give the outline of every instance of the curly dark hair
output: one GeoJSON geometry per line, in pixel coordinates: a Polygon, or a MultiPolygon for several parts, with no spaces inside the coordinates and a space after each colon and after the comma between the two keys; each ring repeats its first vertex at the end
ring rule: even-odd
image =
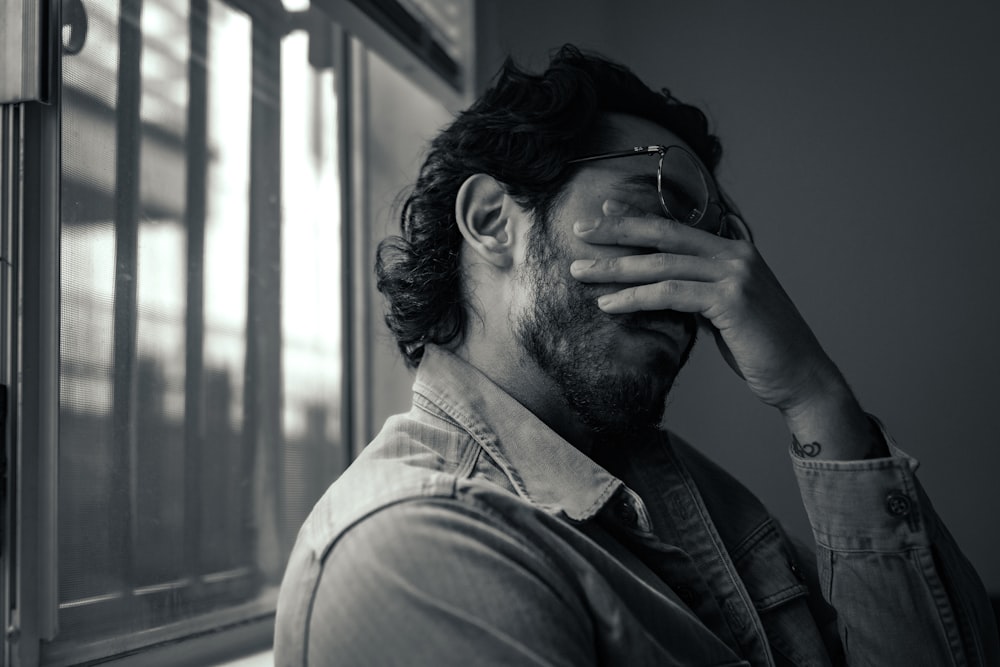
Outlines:
{"type": "Polygon", "coordinates": [[[464,336],[468,314],[461,282],[460,251],[463,240],[456,223],[454,205],[460,186],[473,174],[486,173],[504,185],[507,193],[543,226],[574,169],[565,162],[599,146],[606,138],[601,116],[611,112],[626,113],[655,122],[681,137],[713,173],[722,154],[718,138],[709,132],[705,114],[696,107],[678,102],[668,91],[654,92],[626,67],[567,44],[554,53],[547,69],[540,75],[527,72],[508,58],[494,79],[493,86],[433,139],[416,181],[400,212],[401,234],[381,241],[376,258],[377,287],[387,300],[386,320],[409,367],[418,367],[427,343],[448,344],[464,336]]]}

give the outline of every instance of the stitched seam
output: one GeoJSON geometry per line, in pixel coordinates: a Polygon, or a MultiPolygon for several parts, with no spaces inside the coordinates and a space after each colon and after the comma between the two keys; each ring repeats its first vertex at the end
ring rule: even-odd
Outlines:
{"type": "Polygon", "coordinates": [[[950,605],[946,588],[944,583],[936,574],[936,570],[930,549],[923,550],[915,550],[909,554],[917,568],[923,576],[921,578],[927,592],[934,602],[937,613],[937,618],[941,625],[941,630],[947,639],[953,660],[955,665],[968,665],[958,627],[958,621],[950,605]],[[938,585],[932,586],[932,581],[938,585]]]}
{"type": "MultiPolygon", "coordinates": [[[[557,573],[562,571],[547,550],[539,549],[539,545],[528,541],[519,533],[511,527],[506,517],[500,512],[482,499],[466,494],[461,494],[461,504],[456,506],[448,505],[450,509],[460,512],[473,519],[482,518],[477,516],[476,510],[490,519],[489,526],[503,533],[522,547],[543,561],[552,572],[557,573]]],[[[575,590],[578,597],[576,604],[585,611],[588,607],[586,597],[579,589],[574,579],[567,580],[567,588],[575,590]]],[[[541,578],[541,583],[559,599],[572,606],[570,601],[565,598],[558,589],[549,584],[547,580],[541,578]]],[[[430,504],[440,505],[440,498],[424,497],[411,499],[415,501],[430,501],[430,504]]],[[[455,493],[454,499],[459,500],[459,494],[455,493]]]]}
{"type": "MultiPolygon", "coordinates": [[[[709,517],[703,501],[687,471],[679,458],[675,458],[676,466],[680,474],[682,481],[687,488],[709,536],[716,550],[716,557],[721,560],[722,567],[728,574],[737,594],[743,601],[756,633],[756,639],[763,643],[764,653],[770,667],[774,667],[774,662],[767,645],[767,635],[759,616],[755,611],[755,605],[733,564],[731,558],[727,559],[723,556],[726,552],[724,545],[709,517]]],[[[736,629],[732,629],[733,634],[738,637],[739,633],[736,629]]],[[[730,623],[726,618],[727,625],[730,623]]]]}
{"type": "Polygon", "coordinates": [[[808,590],[803,584],[792,584],[781,590],[767,596],[755,604],[758,610],[762,611],[766,611],[784,602],[801,596],[807,594],[808,590]]]}
{"type": "Polygon", "coordinates": [[[306,613],[303,619],[299,619],[303,622],[304,628],[303,632],[302,659],[303,667],[308,667],[310,638],[313,612],[323,570],[321,565],[322,561],[316,559],[315,553],[311,553],[310,556],[318,569],[311,591],[309,601],[306,607],[306,613]]]}
{"type": "Polygon", "coordinates": [[[767,518],[734,548],[730,553],[732,559],[735,563],[741,561],[744,556],[755,546],[762,541],[771,533],[778,532],[771,519],[767,518]]]}
{"type": "Polygon", "coordinates": [[[596,513],[601,506],[602,508],[618,490],[623,483],[619,481],[614,481],[608,483],[597,499],[585,512],[588,518],[596,513]]]}
{"type": "Polygon", "coordinates": [[[840,538],[818,531],[814,531],[818,545],[828,550],[841,553],[860,554],[864,553],[881,554],[889,554],[909,552],[929,548],[923,545],[910,545],[902,547],[888,547],[884,548],[868,547],[847,547],[833,546],[827,541],[822,540],[821,538],[833,539],[835,541],[840,538]]]}
{"type": "Polygon", "coordinates": [[[479,445],[487,451],[501,470],[508,478],[520,496],[526,499],[537,507],[542,507],[531,496],[528,492],[522,478],[513,467],[509,465],[498,449],[487,442],[480,429],[472,426],[477,421],[470,416],[444,400],[445,397],[428,386],[418,383],[415,387],[415,396],[421,396],[421,391],[426,392],[424,398],[455,421],[455,425],[461,428],[479,443],[479,445]]]}
{"type": "MultiPolygon", "coordinates": [[[[429,496],[422,493],[417,493],[394,499],[375,506],[359,515],[352,521],[343,526],[332,540],[325,544],[323,550],[317,559],[322,565],[339,541],[354,527],[371,516],[387,508],[410,501],[435,498],[456,498],[457,478],[452,476],[446,492],[435,492],[429,496]]],[[[440,478],[445,475],[437,474],[432,476],[429,482],[421,485],[421,492],[425,492],[440,478]]]]}
{"type": "Polygon", "coordinates": [[[456,470],[455,475],[462,479],[466,479],[470,478],[481,455],[482,449],[475,440],[469,436],[468,441],[475,442],[476,446],[463,446],[463,455],[456,470]]]}

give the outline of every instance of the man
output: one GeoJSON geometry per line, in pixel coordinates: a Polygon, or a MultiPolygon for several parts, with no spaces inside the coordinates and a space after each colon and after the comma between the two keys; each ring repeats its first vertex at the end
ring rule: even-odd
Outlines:
{"type": "Polygon", "coordinates": [[[412,410],[394,418],[317,505],[298,536],[279,598],[275,651],[278,664],[399,665],[893,665],[1000,664],[995,622],[978,577],[953,542],[914,476],[915,461],[894,446],[858,402],[752,244],[749,231],[711,176],[722,152],[700,111],[650,90],[625,68],[564,46],[540,77],[507,63],[492,88],[435,139],[402,214],[402,236],[382,243],[377,271],[391,329],[407,362],[417,369],[412,410]],[[667,394],[700,329],[711,331],[724,357],[756,396],[782,413],[790,432],[792,462],[815,536],[815,556],[792,543],[751,493],[660,424],[667,394]]]}

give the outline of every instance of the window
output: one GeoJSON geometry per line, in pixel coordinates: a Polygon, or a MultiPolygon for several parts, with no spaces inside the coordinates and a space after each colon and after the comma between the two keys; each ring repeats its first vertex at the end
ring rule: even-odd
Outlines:
{"type": "MultiPolygon", "coordinates": [[[[13,664],[69,665],[132,654],[255,623],[260,627],[250,645],[266,646],[284,564],[299,527],[318,497],[371,435],[371,410],[383,410],[372,368],[393,351],[367,340],[382,317],[369,280],[372,246],[389,226],[387,204],[416,169],[421,141],[449,118],[462,93],[426,92],[400,73],[398,50],[377,55],[368,44],[386,39],[366,13],[341,3],[263,0],[63,0],[62,52],[51,151],[34,166],[51,172],[56,199],[50,256],[27,225],[44,204],[33,204],[18,171],[32,172],[32,157],[17,157],[33,143],[31,108],[4,106],[4,258],[24,234],[21,298],[29,300],[53,276],[51,311],[17,316],[4,274],[4,350],[23,344],[20,387],[4,362],[4,381],[22,392],[9,400],[26,404],[6,442],[17,502],[3,508],[26,529],[4,535],[4,602],[10,628],[4,646],[13,664]],[[47,330],[59,355],[29,374],[23,365],[46,357],[47,330]],[[382,105],[406,97],[410,113],[384,113],[382,105]],[[51,389],[51,422],[43,417],[46,390],[51,389]]],[[[462,58],[453,26],[469,23],[467,3],[452,1],[406,5],[445,47],[449,58],[462,58]]],[[[460,86],[461,76],[450,77],[445,87],[460,86]]]]}
{"type": "Polygon", "coordinates": [[[216,1],[161,0],[139,3],[84,2],[89,32],[80,52],[63,58],[61,269],[58,524],[58,646],[74,656],[95,640],[138,634],[242,603],[270,610],[288,548],[310,505],[346,463],[341,419],[341,300],[338,292],[340,199],[337,165],[334,71],[309,62],[310,36],[329,52],[333,45],[303,31],[275,31],[273,18],[216,1]]]}
{"type": "MultiPolygon", "coordinates": [[[[388,234],[399,234],[399,221],[395,217],[397,198],[402,189],[412,182],[423,160],[425,145],[451,118],[439,101],[422,90],[377,53],[368,52],[359,65],[367,85],[367,97],[370,109],[367,115],[367,142],[369,161],[368,214],[370,238],[366,255],[373,257],[377,243],[388,234]]],[[[411,383],[406,381],[386,382],[385,378],[406,378],[407,372],[394,340],[381,320],[380,311],[374,326],[371,371],[376,384],[373,388],[370,421],[366,427],[371,438],[388,416],[409,409],[411,397],[411,383]]],[[[370,284],[367,298],[372,304],[382,302],[374,286],[370,284]]]]}

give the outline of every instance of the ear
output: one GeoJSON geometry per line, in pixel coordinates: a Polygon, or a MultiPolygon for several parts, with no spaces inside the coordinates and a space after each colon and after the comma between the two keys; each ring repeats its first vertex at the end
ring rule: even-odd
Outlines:
{"type": "Polygon", "coordinates": [[[511,207],[513,203],[507,196],[503,185],[487,174],[479,173],[467,178],[460,188],[456,197],[455,208],[456,220],[460,231],[472,250],[484,260],[498,268],[509,268],[513,265],[516,236],[515,225],[511,219],[511,207]]]}

